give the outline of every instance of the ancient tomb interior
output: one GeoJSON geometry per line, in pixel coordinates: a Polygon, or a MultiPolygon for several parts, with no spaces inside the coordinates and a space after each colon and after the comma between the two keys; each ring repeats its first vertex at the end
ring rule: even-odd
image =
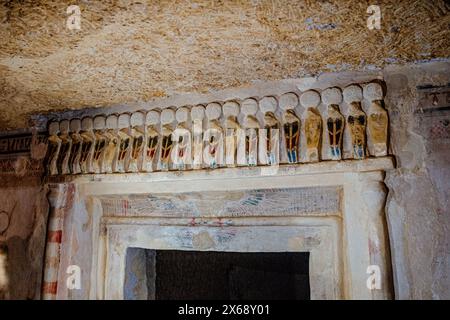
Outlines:
{"type": "Polygon", "coordinates": [[[296,300],[310,300],[309,273],[309,253],[303,252],[227,252],[207,251],[155,250],[136,248],[127,248],[124,298],[131,300],[141,299],[156,300],[275,300],[283,299],[296,300]]]}
{"type": "Polygon", "coordinates": [[[381,1],[331,0],[172,1],[154,0],[74,1],[50,0],[0,1],[0,300],[196,300],[200,299],[241,300],[381,300],[450,299],[450,0],[381,1]]]}

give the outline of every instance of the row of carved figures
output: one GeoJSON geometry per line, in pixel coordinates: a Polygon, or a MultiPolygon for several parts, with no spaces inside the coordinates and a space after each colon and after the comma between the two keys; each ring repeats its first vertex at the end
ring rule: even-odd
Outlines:
{"type": "Polygon", "coordinates": [[[240,103],[229,101],[222,104],[216,102],[190,107],[181,107],[175,110],[169,108],[129,114],[89,117],[49,123],[49,143],[47,166],[49,175],[66,174],[131,172],[144,172],[242,166],[267,165],[282,163],[299,163],[301,134],[305,134],[306,162],[316,162],[321,160],[322,134],[326,131],[328,138],[328,159],[341,160],[344,128],[347,124],[350,133],[353,159],[363,159],[368,156],[367,141],[371,141],[372,149],[371,156],[387,156],[388,126],[388,116],[383,104],[383,90],[379,83],[373,82],[364,86],[364,90],[358,85],[351,85],[342,89],[336,87],[328,88],[319,93],[313,90],[304,91],[299,97],[293,93],[285,93],[277,99],[270,96],[258,100],[249,98],[240,103]],[[299,103],[306,109],[304,124],[294,110],[299,103]],[[347,117],[342,116],[339,107],[343,99],[349,107],[347,117]],[[318,107],[322,102],[327,108],[326,119],[322,119],[318,107]],[[361,106],[364,97],[371,102],[366,115],[361,106]]]}

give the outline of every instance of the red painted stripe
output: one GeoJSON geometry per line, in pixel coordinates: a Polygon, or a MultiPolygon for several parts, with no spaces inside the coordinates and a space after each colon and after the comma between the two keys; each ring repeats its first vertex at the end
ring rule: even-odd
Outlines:
{"type": "Polygon", "coordinates": [[[59,231],[50,231],[48,232],[48,236],[47,241],[50,242],[57,243],[61,243],[62,239],[62,230],[57,230],[59,231]]]}
{"type": "Polygon", "coordinates": [[[48,294],[52,294],[56,295],[57,291],[57,286],[58,282],[44,282],[43,287],[43,293],[48,294]]]}

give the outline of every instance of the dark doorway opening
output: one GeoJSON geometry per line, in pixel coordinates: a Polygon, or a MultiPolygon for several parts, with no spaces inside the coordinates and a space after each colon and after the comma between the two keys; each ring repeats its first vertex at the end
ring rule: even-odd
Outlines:
{"type": "Polygon", "coordinates": [[[310,300],[309,271],[309,253],[295,252],[264,252],[252,253],[166,250],[150,250],[130,248],[127,253],[127,264],[125,290],[125,298],[132,299],[179,300],[214,299],[229,300],[237,299],[241,300],[260,299],[272,300],[285,299],[310,300]]]}
{"type": "Polygon", "coordinates": [[[177,299],[309,299],[308,258],[308,253],[252,253],[218,252],[168,251],[156,251],[156,300],[177,299]]]}

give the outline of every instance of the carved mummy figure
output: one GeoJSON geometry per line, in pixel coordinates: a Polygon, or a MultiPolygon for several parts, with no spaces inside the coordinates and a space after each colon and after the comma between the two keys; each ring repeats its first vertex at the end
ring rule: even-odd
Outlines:
{"type": "Polygon", "coordinates": [[[70,130],[71,134],[70,135],[72,142],[69,161],[68,162],[68,166],[71,174],[77,174],[81,173],[80,160],[81,160],[82,146],[83,140],[80,134],[81,126],[81,119],[72,119],[70,122],[70,130]]]}
{"type": "Polygon", "coordinates": [[[127,172],[131,155],[133,142],[133,136],[131,135],[130,124],[130,114],[120,114],[118,118],[118,126],[119,148],[117,160],[116,171],[119,172],[127,172]]]}
{"type": "Polygon", "coordinates": [[[160,140],[159,126],[160,122],[160,111],[152,110],[147,113],[146,117],[147,135],[143,165],[143,171],[150,172],[157,170],[156,163],[156,159],[158,159],[158,155],[160,140]]]}
{"type": "Polygon", "coordinates": [[[299,163],[303,158],[307,162],[317,162],[323,158],[337,160],[343,159],[343,151],[347,152],[347,142],[351,147],[353,159],[364,159],[367,155],[384,156],[388,155],[388,114],[384,107],[384,92],[378,81],[364,85],[364,90],[358,85],[347,86],[343,92],[337,87],[328,88],[319,93],[310,89],[299,96],[292,92],[282,94],[278,99],[272,96],[263,97],[259,102],[253,98],[247,98],[240,104],[234,101],[227,101],[222,106],[217,102],[189,107],[172,108],[129,114],[89,117],[50,123],[46,164],[49,175],[89,173],[99,173],[179,170],[242,166],[271,165],[281,163],[299,163]],[[339,106],[344,99],[349,111],[346,120],[340,111],[339,106]],[[326,117],[318,111],[321,102],[328,107],[326,117]],[[362,108],[363,93],[369,103],[366,114],[362,108]],[[301,125],[300,112],[304,118],[304,131],[301,125]],[[301,147],[305,141],[305,152],[301,147]]]}
{"type": "Polygon", "coordinates": [[[205,108],[201,105],[198,105],[191,108],[191,118],[193,123],[192,136],[192,152],[193,156],[192,169],[201,169],[203,161],[203,121],[205,112],[205,108]]]}
{"type": "Polygon", "coordinates": [[[172,134],[173,132],[173,123],[175,120],[175,112],[171,109],[164,109],[161,113],[161,141],[160,148],[158,165],[158,169],[164,171],[168,171],[170,164],[170,159],[173,146],[172,134]]]}
{"type": "MultiPolygon", "coordinates": [[[[238,154],[238,147],[241,141],[239,137],[244,133],[238,121],[238,116],[240,111],[238,103],[233,101],[228,101],[222,107],[225,120],[224,119],[225,137],[225,163],[227,167],[235,167],[237,162],[238,154]]],[[[245,145],[240,152],[245,158],[245,145]]]]}
{"type": "Polygon", "coordinates": [[[104,135],[106,138],[106,145],[104,153],[103,162],[103,172],[108,173],[116,172],[116,166],[119,153],[119,146],[120,148],[118,133],[118,119],[117,115],[109,115],[106,119],[106,130],[104,131],[104,135]]]}
{"type": "Polygon", "coordinates": [[[223,143],[224,145],[223,138],[224,136],[222,127],[220,125],[219,119],[221,115],[222,109],[219,103],[209,103],[206,108],[206,116],[208,120],[207,127],[203,137],[204,143],[203,159],[205,167],[213,169],[223,165],[223,143]]]}
{"type": "Polygon", "coordinates": [[[289,163],[295,163],[299,162],[299,154],[300,132],[301,121],[296,115],[294,109],[298,104],[298,98],[296,94],[292,93],[286,93],[281,96],[279,100],[279,104],[280,108],[284,111],[283,116],[283,133],[287,159],[289,163]]]}
{"type": "Polygon", "coordinates": [[[364,159],[366,156],[366,131],[367,119],[365,114],[361,107],[362,95],[362,90],[360,86],[354,85],[350,85],[345,88],[343,92],[344,100],[349,106],[349,114],[347,118],[347,122],[349,127],[352,141],[353,159],[364,159]]]}
{"type": "Polygon", "coordinates": [[[107,144],[107,139],[105,135],[106,122],[106,118],[103,116],[96,116],[93,121],[93,125],[95,138],[95,143],[93,159],[93,171],[96,173],[105,173],[104,166],[104,157],[105,153],[104,152],[106,148],[107,144]]]}
{"type": "Polygon", "coordinates": [[[273,97],[264,97],[259,103],[260,109],[264,116],[264,128],[259,130],[258,149],[258,153],[260,164],[271,165],[279,164],[279,141],[280,137],[279,132],[280,126],[278,121],[275,116],[275,112],[277,107],[277,100],[273,97]]]}
{"type": "Polygon", "coordinates": [[[72,141],[69,134],[69,120],[62,120],[60,123],[60,134],[59,136],[61,140],[61,144],[58,158],[57,163],[57,169],[59,174],[70,174],[69,164],[72,141]]]}
{"type": "Polygon", "coordinates": [[[305,107],[306,111],[305,126],[306,148],[306,162],[316,162],[320,160],[321,141],[322,133],[322,119],[318,110],[317,109],[320,103],[320,95],[316,91],[310,90],[305,92],[301,95],[300,100],[301,105],[305,107]]]}
{"type": "Polygon", "coordinates": [[[51,122],[48,129],[49,135],[48,141],[47,162],[47,172],[51,175],[57,175],[58,173],[57,162],[59,155],[61,144],[61,140],[58,135],[59,131],[59,122],[51,122]]]}
{"type": "Polygon", "coordinates": [[[142,167],[143,156],[145,133],[145,115],[141,112],[134,112],[130,118],[130,126],[131,124],[130,134],[133,138],[133,142],[131,148],[130,159],[127,171],[130,172],[138,172],[142,167]]]}
{"type": "Polygon", "coordinates": [[[260,127],[259,123],[256,117],[256,114],[258,110],[258,102],[254,99],[250,98],[243,101],[241,110],[244,115],[243,125],[245,132],[245,161],[244,165],[251,166],[256,166],[258,157],[258,131],[260,127]]]}
{"type": "Polygon", "coordinates": [[[339,105],[342,101],[342,93],[340,89],[335,87],[333,88],[329,88],[322,91],[321,95],[323,103],[327,106],[327,120],[326,120],[329,142],[329,155],[332,160],[342,160],[342,144],[344,131],[344,127],[345,123],[344,118],[339,109],[339,105]]]}
{"type": "Polygon", "coordinates": [[[386,156],[388,147],[388,116],[387,112],[383,106],[384,102],[383,101],[384,96],[383,94],[383,90],[380,84],[374,82],[364,86],[364,97],[371,102],[368,112],[368,116],[367,120],[368,124],[368,139],[370,140],[372,147],[371,154],[375,156],[386,156]]]}
{"type": "Polygon", "coordinates": [[[191,162],[191,133],[188,122],[189,118],[189,111],[186,107],[182,107],[177,109],[175,116],[178,123],[177,126],[172,135],[172,139],[174,143],[172,154],[173,167],[177,170],[185,170],[190,168],[191,162]]]}
{"type": "Polygon", "coordinates": [[[93,119],[89,117],[84,117],[81,122],[81,130],[80,134],[83,140],[80,161],[80,168],[82,173],[94,173],[93,164],[93,159],[95,147],[95,136],[93,130],[93,119]]]}

